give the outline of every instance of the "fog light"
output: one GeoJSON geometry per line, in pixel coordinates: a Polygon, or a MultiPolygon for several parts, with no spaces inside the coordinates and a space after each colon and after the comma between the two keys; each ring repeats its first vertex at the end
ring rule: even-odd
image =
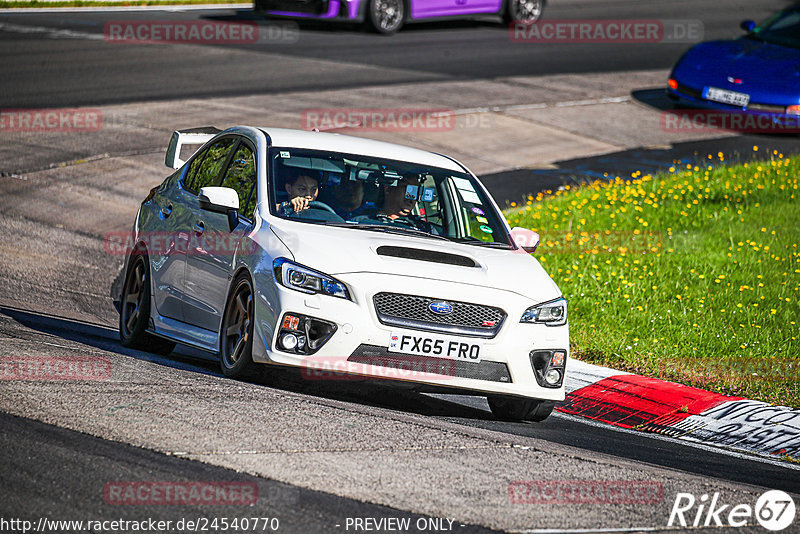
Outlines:
{"type": "Polygon", "coordinates": [[[276,347],[286,351],[304,355],[314,354],[319,349],[333,336],[337,329],[337,324],[325,320],[294,313],[287,313],[279,323],[281,327],[277,334],[276,347]]]}
{"type": "Polygon", "coordinates": [[[800,105],[791,105],[786,108],[786,113],[792,115],[800,115],[800,105]]]}
{"type": "Polygon", "coordinates": [[[564,362],[566,353],[563,351],[554,351],[551,361],[551,365],[555,367],[559,367],[564,365],[564,362]]]}
{"type": "Polygon", "coordinates": [[[297,347],[298,343],[298,339],[295,335],[290,333],[285,333],[281,338],[281,344],[283,348],[289,350],[293,350],[297,347]]]}
{"type": "Polygon", "coordinates": [[[546,382],[551,385],[555,385],[558,384],[561,378],[561,372],[556,369],[551,369],[546,373],[545,378],[546,382]]]}

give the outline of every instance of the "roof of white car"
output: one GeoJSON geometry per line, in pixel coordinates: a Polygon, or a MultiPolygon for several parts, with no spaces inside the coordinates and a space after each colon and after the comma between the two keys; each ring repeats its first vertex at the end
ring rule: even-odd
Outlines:
{"type": "Polygon", "coordinates": [[[303,148],[361,155],[382,157],[388,159],[408,162],[460,172],[465,172],[456,162],[444,156],[426,151],[380,141],[338,134],[278,128],[261,128],[271,139],[271,145],[278,147],[303,148]]]}

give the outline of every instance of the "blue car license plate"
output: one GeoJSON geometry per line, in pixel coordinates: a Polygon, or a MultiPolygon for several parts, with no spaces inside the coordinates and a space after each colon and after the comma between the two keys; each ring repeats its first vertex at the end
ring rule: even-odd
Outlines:
{"type": "Polygon", "coordinates": [[[706,87],[703,96],[708,100],[732,105],[741,107],[745,107],[748,105],[750,96],[745,93],[736,92],[713,87],[706,87]]]}

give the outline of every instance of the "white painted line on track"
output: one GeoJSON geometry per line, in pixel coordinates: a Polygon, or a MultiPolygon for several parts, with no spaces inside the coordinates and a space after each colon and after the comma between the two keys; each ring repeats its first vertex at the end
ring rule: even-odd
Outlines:
{"type": "Polygon", "coordinates": [[[4,23],[0,22],[0,31],[27,34],[43,34],[49,37],[56,38],[72,38],[94,40],[104,40],[104,35],[101,33],[93,33],[47,27],[22,25],[10,23],[4,23]]]}
{"type": "Polygon", "coordinates": [[[523,534],[592,534],[609,533],[648,532],[671,531],[675,531],[676,527],[629,527],[627,528],[583,529],[540,529],[518,530],[512,530],[508,532],[523,534]]]}
{"type": "Polygon", "coordinates": [[[565,414],[561,412],[554,411],[551,417],[564,418],[575,422],[628,434],[634,434],[638,436],[661,440],[688,446],[715,453],[722,454],[740,459],[759,462],[798,471],[800,471],[800,464],[774,459],[759,455],[742,453],[728,448],[723,445],[714,446],[682,439],[673,438],[662,434],[637,431],[620,427],[573,415],[565,414]]]}
{"type": "MultiPolygon", "coordinates": [[[[625,533],[652,532],[673,532],[691,530],[695,530],[691,528],[673,526],[673,527],[666,526],[662,527],[635,527],[613,528],[570,529],[540,529],[518,530],[510,530],[509,532],[520,534],[602,534],[625,533]]],[[[755,526],[752,524],[747,524],[743,526],[755,526]]],[[[706,530],[706,526],[699,529],[706,530]]]]}
{"type": "Polygon", "coordinates": [[[631,96],[618,96],[616,97],[605,97],[601,98],[550,103],[519,104],[513,105],[480,107],[459,109],[453,111],[453,114],[458,115],[477,113],[486,113],[490,112],[497,113],[501,113],[511,111],[532,110],[556,107],[574,107],[595,105],[613,103],[624,103],[632,100],[631,96]]]}
{"type": "MultiPolygon", "coordinates": [[[[780,460],[761,455],[749,454],[734,449],[728,448],[723,445],[714,446],[699,442],[676,438],[656,433],[644,432],[624,428],[582,417],[561,412],[555,409],[550,418],[562,418],[574,422],[617,432],[666,441],[685,446],[689,446],[706,451],[725,455],[740,459],[778,466],[793,470],[800,471],[800,464],[780,460]]],[[[465,396],[453,394],[447,394],[425,393],[424,395],[474,408],[488,411],[488,406],[482,397],[465,396]]],[[[577,359],[572,362],[577,364],[577,359]]]]}

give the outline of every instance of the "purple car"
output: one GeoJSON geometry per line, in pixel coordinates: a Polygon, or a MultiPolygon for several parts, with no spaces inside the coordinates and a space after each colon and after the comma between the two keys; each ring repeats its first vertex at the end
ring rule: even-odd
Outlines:
{"type": "Polygon", "coordinates": [[[515,21],[526,23],[532,23],[540,19],[546,0],[255,0],[255,10],[269,16],[304,18],[357,22],[362,22],[378,33],[389,34],[396,32],[406,23],[436,19],[450,19],[492,14],[501,16],[506,24],[515,21]]]}

